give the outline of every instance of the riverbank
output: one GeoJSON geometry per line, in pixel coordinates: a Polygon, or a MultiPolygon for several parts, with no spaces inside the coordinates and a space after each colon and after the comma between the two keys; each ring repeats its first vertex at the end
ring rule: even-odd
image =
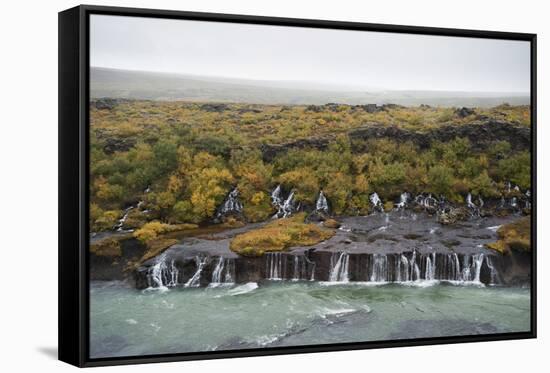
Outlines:
{"type": "Polygon", "coordinates": [[[212,283],[243,283],[267,280],[294,280],[352,282],[404,282],[426,280],[481,283],[491,285],[524,285],[530,282],[531,256],[529,252],[513,250],[506,254],[487,248],[488,244],[498,240],[497,230],[503,225],[521,219],[516,215],[501,217],[480,217],[451,225],[439,225],[432,215],[404,210],[354,217],[339,217],[341,225],[330,238],[312,246],[295,246],[283,252],[267,253],[259,257],[249,257],[238,255],[229,248],[235,236],[263,226],[255,224],[205,235],[184,238],[177,244],[170,247],[161,255],[145,262],[134,270],[132,279],[133,285],[141,289],[152,287],[205,287],[212,283]]]}

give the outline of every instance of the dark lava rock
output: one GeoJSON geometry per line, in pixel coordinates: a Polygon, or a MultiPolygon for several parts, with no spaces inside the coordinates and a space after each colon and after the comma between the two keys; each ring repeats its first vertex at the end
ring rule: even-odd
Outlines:
{"type": "Polygon", "coordinates": [[[323,111],[323,107],[319,105],[309,105],[306,107],[306,111],[311,112],[313,112],[318,113],[323,111]]]}
{"type": "Polygon", "coordinates": [[[200,109],[204,111],[211,112],[222,112],[226,110],[228,110],[228,106],[226,104],[216,103],[208,103],[200,106],[200,109]]]}
{"type": "Polygon", "coordinates": [[[111,154],[117,152],[124,152],[129,150],[134,147],[136,143],[136,139],[126,138],[119,138],[107,137],[105,140],[105,144],[103,149],[106,154],[111,154]]]}
{"type": "Polygon", "coordinates": [[[102,98],[91,102],[91,106],[94,107],[99,110],[111,110],[116,106],[118,102],[116,99],[108,98],[102,98]]]}
{"type": "Polygon", "coordinates": [[[457,109],[455,111],[455,115],[456,115],[461,118],[465,118],[466,117],[474,114],[475,112],[474,110],[466,107],[461,107],[463,108],[457,109]]]}
{"type": "Polygon", "coordinates": [[[378,106],[375,104],[366,104],[364,105],[359,105],[356,107],[363,109],[365,112],[370,113],[376,113],[384,110],[383,108],[378,106]]]}
{"type": "MultiPolygon", "coordinates": [[[[470,139],[473,151],[485,150],[491,147],[494,142],[504,140],[510,143],[513,151],[529,150],[531,145],[530,136],[530,128],[521,126],[508,122],[493,120],[488,121],[475,121],[471,123],[462,125],[445,125],[425,132],[421,132],[402,128],[392,125],[385,125],[377,123],[370,123],[348,132],[348,136],[351,141],[353,152],[367,152],[368,140],[373,139],[390,138],[398,142],[412,142],[422,149],[428,149],[434,141],[448,142],[458,137],[470,139]]],[[[264,161],[270,162],[278,155],[287,152],[291,149],[302,149],[306,148],[320,150],[325,150],[333,140],[332,136],[314,137],[306,139],[301,139],[283,144],[263,144],[261,148],[264,161]]]]}
{"type": "Polygon", "coordinates": [[[323,211],[315,210],[316,211],[312,211],[306,218],[306,222],[321,222],[326,220],[330,218],[328,214],[327,213],[323,211]]]}
{"type": "Polygon", "coordinates": [[[470,217],[470,213],[468,209],[464,207],[459,207],[455,208],[450,208],[444,211],[439,211],[437,215],[437,222],[443,225],[447,225],[454,224],[460,221],[465,221],[470,217]]]}

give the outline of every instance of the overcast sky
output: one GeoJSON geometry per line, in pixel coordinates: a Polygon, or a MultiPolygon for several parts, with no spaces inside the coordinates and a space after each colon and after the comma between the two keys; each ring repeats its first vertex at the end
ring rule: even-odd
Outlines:
{"type": "Polygon", "coordinates": [[[530,55],[529,42],[384,33],[222,23],[115,16],[91,15],[91,66],[124,69],[263,80],[305,81],[358,87],[364,89],[476,91],[485,92],[530,92],[530,55]]]}

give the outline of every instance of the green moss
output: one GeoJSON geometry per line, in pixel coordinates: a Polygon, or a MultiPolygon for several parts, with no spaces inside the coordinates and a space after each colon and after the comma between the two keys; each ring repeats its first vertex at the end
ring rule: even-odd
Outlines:
{"type": "Polygon", "coordinates": [[[267,252],[280,252],[294,246],[310,246],[325,240],[333,236],[335,231],[304,222],[305,216],[304,212],[290,218],[276,220],[260,228],[238,235],[231,241],[230,246],[231,250],[243,256],[260,256],[267,252]]]}
{"type": "Polygon", "coordinates": [[[90,245],[90,252],[98,256],[111,257],[120,257],[122,254],[120,243],[118,239],[112,238],[105,238],[105,239],[95,242],[90,245]]]}
{"type": "Polygon", "coordinates": [[[504,225],[496,232],[499,239],[495,242],[485,245],[489,248],[504,254],[508,253],[510,250],[531,251],[531,221],[530,217],[524,217],[512,223],[504,225]]]}
{"type": "Polygon", "coordinates": [[[339,222],[334,219],[328,219],[323,222],[323,226],[328,228],[335,229],[339,228],[341,226],[340,222],[339,222]]]}

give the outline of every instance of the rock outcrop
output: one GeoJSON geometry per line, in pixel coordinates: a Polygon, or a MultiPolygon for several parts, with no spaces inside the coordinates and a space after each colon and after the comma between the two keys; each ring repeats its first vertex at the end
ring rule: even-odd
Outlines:
{"type": "MultiPolygon", "coordinates": [[[[485,150],[495,142],[504,140],[510,143],[513,150],[529,150],[531,145],[531,132],[530,128],[507,122],[493,120],[477,121],[468,124],[458,125],[446,125],[427,131],[416,131],[399,127],[395,125],[385,125],[377,123],[370,123],[358,128],[349,131],[348,136],[352,144],[352,152],[367,152],[365,140],[374,139],[389,138],[399,142],[405,142],[409,141],[424,149],[428,148],[433,141],[447,142],[457,138],[466,138],[470,140],[474,151],[479,150],[485,150]]],[[[278,155],[286,152],[291,149],[300,149],[307,148],[325,150],[334,139],[330,136],[302,139],[283,144],[264,144],[261,148],[264,160],[270,162],[278,155]]]]}

